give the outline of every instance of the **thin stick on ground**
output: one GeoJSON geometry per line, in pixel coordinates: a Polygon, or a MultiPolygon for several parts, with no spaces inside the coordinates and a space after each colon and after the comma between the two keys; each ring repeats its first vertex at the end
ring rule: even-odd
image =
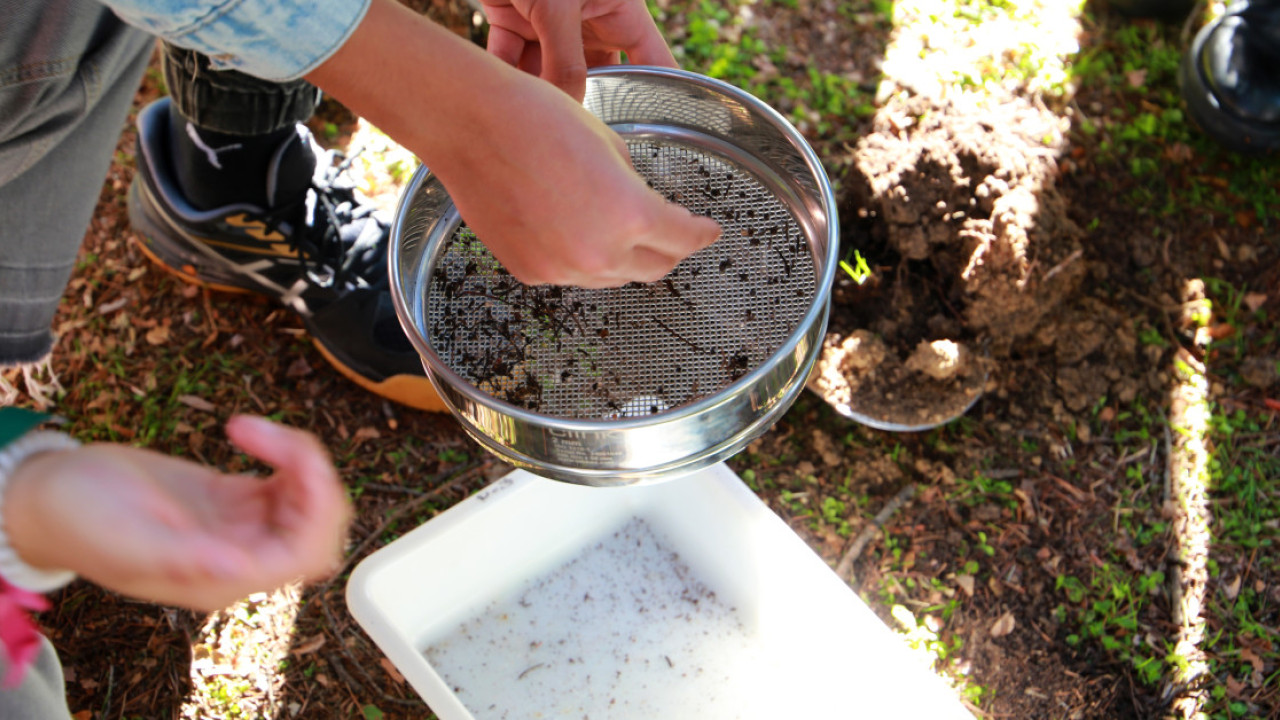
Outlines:
{"type": "Polygon", "coordinates": [[[867,526],[857,536],[846,551],[836,566],[835,571],[842,579],[848,577],[850,570],[865,548],[889,519],[907,502],[914,496],[916,485],[912,483],[903,488],[881,509],[867,526]]]}
{"type": "Polygon", "coordinates": [[[482,473],[492,464],[493,460],[486,456],[484,459],[460,468],[453,473],[452,477],[400,507],[390,514],[356,546],[349,552],[341,567],[324,583],[315,591],[323,592],[337,579],[342,577],[350,568],[353,563],[363,557],[368,546],[378,539],[391,524],[404,517],[414,513],[430,500],[451,488],[456,487],[463,482],[472,479],[482,473]]]}

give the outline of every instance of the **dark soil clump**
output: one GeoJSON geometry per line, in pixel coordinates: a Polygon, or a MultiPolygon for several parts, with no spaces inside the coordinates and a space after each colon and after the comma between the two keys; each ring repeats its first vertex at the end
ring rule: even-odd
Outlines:
{"type": "Polygon", "coordinates": [[[1063,134],[1057,116],[1012,96],[999,104],[941,101],[916,96],[890,102],[854,151],[855,162],[843,180],[844,245],[861,254],[875,269],[862,286],[843,276],[837,282],[829,337],[819,373],[810,386],[843,411],[883,425],[929,427],[962,414],[982,392],[990,363],[1001,359],[1034,333],[1079,285],[1084,274],[1079,229],[1067,216],[1065,205],[1054,184],[1063,134]],[[945,371],[937,362],[949,355],[945,371]]]}

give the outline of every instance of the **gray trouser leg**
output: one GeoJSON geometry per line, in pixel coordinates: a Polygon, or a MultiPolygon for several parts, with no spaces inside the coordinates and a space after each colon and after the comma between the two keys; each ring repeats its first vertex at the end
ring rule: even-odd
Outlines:
{"type": "MultiPolygon", "coordinates": [[[[42,637],[40,651],[34,663],[27,671],[22,683],[18,687],[11,689],[0,688],[0,718],[7,720],[66,720],[71,717],[66,701],[64,679],[59,661],[54,649],[47,639],[42,637]]],[[[0,657],[0,669],[4,669],[4,660],[0,657]]]]}
{"type": "Polygon", "coordinates": [[[38,361],[49,351],[53,341],[50,326],[99,196],[104,179],[154,42],[148,35],[123,25],[96,3],[51,1],[7,6],[0,1],[0,27],[6,27],[0,42],[0,366],[38,361]],[[45,8],[49,16],[41,29],[65,29],[65,37],[41,36],[42,45],[26,44],[23,23],[40,19],[25,16],[33,8],[45,8]],[[84,13],[102,13],[95,23],[83,22],[84,13]],[[34,70],[47,68],[52,72],[36,75],[34,70]],[[13,34],[4,22],[16,23],[13,34]],[[58,10],[67,13],[60,24],[58,10]]]}

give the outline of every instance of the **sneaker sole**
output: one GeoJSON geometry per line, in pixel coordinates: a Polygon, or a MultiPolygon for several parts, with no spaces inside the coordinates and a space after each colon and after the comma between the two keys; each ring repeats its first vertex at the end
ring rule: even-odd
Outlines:
{"type": "MultiPolygon", "coordinates": [[[[149,261],[164,271],[184,282],[216,291],[243,294],[270,295],[258,289],[230,283],[221,279],[217,261],[181,247],[168,238],[168,234],[160,219],[152,217],[139,193],[147,190],[140,189],[141,181],[135,181],[131,185],[128,196],[128,211],[136,240],[135,245],[149,261]]],[[[428,379],[424,377],[407,375],[395,375],[381,381],[375,381],[363,376],[341,361],[313,335],[312,342],[329,364],[346,378],[373,394],[412,408],[435,412],[446,412],[448,408],[428,379]]]]}
{"type": "Polygon", "coordinates": [[[434,412],[447,412],[448,408],[429,380],[424,377],[405,375],[396,375],[380,382],[375,382],[355,372],[339,360],[322,344],[313,338],[313,344],[332,366],[348,379],[370,392],[412,408],[434,412]]]}

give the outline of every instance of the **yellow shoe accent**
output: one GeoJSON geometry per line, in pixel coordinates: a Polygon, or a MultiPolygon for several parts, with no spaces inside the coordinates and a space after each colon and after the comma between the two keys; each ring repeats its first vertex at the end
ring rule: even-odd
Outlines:
{"type": "Polygon", "coordinates": [[[395,375],[381,382],[374,382],[356,373],[342,363],[323,346],[313,338],[313,344],[333,367],[350,380],[372,393],[409,407],[432,412],[446,412],[448,409],[430,381],[424,376],[395,375]]]}
{"type": "Polygon", "coordinates": [[[232,293],[252,294],[250,290],[239,287],[208,282],[200,278],[193,267],[188,265],[180,269],[170,266],[161,259],[148,247],[146,242],[140,234],[134,232],[133,236],[136,246],[155,266],[185,282],[216,291],[232,293]]]}
{"type": "MultiPolygon", "coordinates": [[[[358,374],[341,362],[313,337],[313,344],[333,367],[350,380],[372,393],[409,407],[432,412],[447,412],[448,408],[425,376],[396,375],[381,382],[374,382],[358,374]]],[[[252,292],[243,288],[207,282],[201,279],[190,266],[179,269],[166,264],[148,248],[145,241],[135,235],[136,245],[149,260],[163,270],[186,282],[217,291],[240,293],[252,292]]]]}

